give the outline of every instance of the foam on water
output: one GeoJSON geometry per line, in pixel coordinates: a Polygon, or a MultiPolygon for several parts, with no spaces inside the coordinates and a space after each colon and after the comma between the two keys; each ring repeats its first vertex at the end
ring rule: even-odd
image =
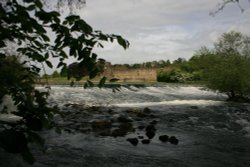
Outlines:
{"type": "MultiPolygon", "coordinates": [[[[166,104],[167,105],[172,104],[170,105],[192,104],[203,104],[207,103],[209,104],[214,103],[211,101],[220,101],[226,99],[225,95],[221,95],[210,91],[203,90],[202,87],[186,86],[178,86],[144,87],[138,88],[134,86],[122,86],[120,92],[114,93],[111,88],[101,88],[103,89],[96,88],[92,88],[84,89],[81,87],[52,87],[51,92],[52,102],[53,99],[61,104],[70,103],[74,103],[90,105],[130,105],[162,105],[166,104]]],[[[41,87],[37,89],[42,89],[41,87]]]]}
{"type": "Polygon", "coordinates": [[[141,107],[158,106],[163,106],[163,105],[167,106],[174,105],[181,105],[194,106],[192,105],[199,106],[203,106],[216,105],[220,105],[224,103],[225,102],[220,101],[208,100],[173,100],[169,101],[153,102],[136,103],[127,103],[115,104],[112,106],[121,107],[141,107]]]}

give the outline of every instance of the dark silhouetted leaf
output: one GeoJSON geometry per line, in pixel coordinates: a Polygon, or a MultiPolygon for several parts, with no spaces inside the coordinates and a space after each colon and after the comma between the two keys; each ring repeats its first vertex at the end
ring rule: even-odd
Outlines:
{"type": "Polygon", "coordinates": [[[125,49],[126,49],[130,46],[129,45],[128,41],[127,41],[120,36],[117,36],[117,40],[119,44],[120,45],[125,49]]]}
{"type": "Polygon", "coordinates": [[[107,78],[105,77],[103,77],[99,82],[98,86],[99,88],[103,87],[105,83],[107,78]]]}
{"type": "Polygon", "coordinates": [[[51,62],[49,61],[45,61],[48,67],[53,68],[53,66],[51,62]]]}

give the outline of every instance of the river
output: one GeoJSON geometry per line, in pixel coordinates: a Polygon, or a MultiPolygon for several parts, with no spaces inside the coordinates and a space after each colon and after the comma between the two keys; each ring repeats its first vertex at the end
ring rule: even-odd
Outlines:
{"type": "MultiPolygon", "coordinates": [[[[61,135],[52,130],[42,132],[41,135],[46,139],[45,150],[45,154],[40,151],[36,146],[32,146],[36,161],[33,167],[118,167],[122,166],[131,167],[229,167],[250,167],[250,104],[227,102],[225,95],[209,91],[197,86],[173,85],[168,86],[148,86],[144,87],[128,86],[122,86],[119,92],[114,93],[111,88],[94,88],[84,89],[81,87],[52,87],[51,91],[51,95],[48,100],[51,105],[57,104],[64,114],[64,119],[56,115],[55,122],[63,129],[61,135]],[[93,131],[87,126],[97,120],[112,120],[112,125],[109,129],[114,129],[120,126],[118,122],[113,121],[118,116],[123,116],[130,119],[133,130],[129,131],[123,136],[105,135],[99,131],[93,131]],[[142,144],[140,138],[138,144],[135,146],[128,142],[126,138],[136,138],[140,137],[146,139],[145,129],[136,127],[148,125],[155,120],[156,133],[154,137],[150,140],[150,144],[142,144]],[[163,142],[158,139],[160,135],[175,136],[179,141],[177,145],[167,142],[163,142]],[[149,110],[150,114],[146,115],[139,115],[145,111],[145,107],[149,110]],[[92,109],[87,111],[86,108],[92,109]]],[[[9,154],[4,158],[0,158],[2,165],[23,167],[28,165],[23,163],[20,157],[9,154]]]]}

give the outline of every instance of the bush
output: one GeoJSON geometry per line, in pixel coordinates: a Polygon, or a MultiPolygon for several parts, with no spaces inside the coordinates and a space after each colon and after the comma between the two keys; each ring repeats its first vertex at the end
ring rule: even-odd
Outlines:
{"type": "Polygon", "coordinates": [[[192,79],[192,74],[185,72],[184,72],[179,69],[173,69],[169,70],[162,70],[158,72],[157,77],[157,81],[162,82],[167,82],[178,83],[182,83],[187,81],[191,81],[192,79]]]}
{"type": "Polygon", "coordinates": [[[243,99],[248,100],[250,95],[250,37],[242,35],[241,33],[232,31],[233,32],[225,33],[223,34],[217,43],[215,43],[215,47],[212,51],[201,52],[200,60],[209,60],[209,64],[208,61],[203,61],[203,64],[207,64],[204,69],[204,75],[207,81],[207,86],[212,90],[227,94],[230,100],[238,101],[243,99]]]}

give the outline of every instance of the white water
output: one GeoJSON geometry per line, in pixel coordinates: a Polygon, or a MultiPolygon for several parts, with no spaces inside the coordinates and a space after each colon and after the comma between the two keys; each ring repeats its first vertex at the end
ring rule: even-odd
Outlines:
{"type": "MultiPolygon", "coordinates": [[[[98,137],[91,133],[85,134],[77,132],[71,133],[63,132],[60,136],[53,131],[45,132],[42,134],[46,139],[46,154],[43,154],[38,151],[33,153],[36,155],[37,161],[34,165],[36,167],[48,167],[52,166],[69,167],[87,166],[92,167],[98,166],[117,167],[123,166],[130,167],[149,167],[154,166],[187,167],[250,167],[250,105],[237,103],[225,102],[227,96],[204,90],[200,87],[188,86],[172,86],[152,87],[139,87],[129,86],[121,87],[121,92],[113,93],[111,88],[105,88],[101,89],[97,88],[84,89],[80,87],[52,87],[51,96],[48,100],[51,104],[57,104],[64,110],[70,110],[67,112],[77,112],[74,108],[64,108],[65,104],[74,104],[86,106],[102,106],[111,108],[118,113],[123,112],[130,108],[142,109],[148,107],[158,116],[157,133],[156,137],[152,139],[150,145],[139,144],[136,148],[126,141],[127,137],[136,137],[139,132],[142,136],[144,132],[138,130],[134,133],[131,133],[126,137],[98,137]],[[157,139],[160,134],[174,135],[180,140],[177,146],[166,143],[162,143],[157,139]]],[[[19,160],[11,161],[11,155],[8,159],[12,162],[8,166],[16,166],[18,161],[18,166],[26,166],[19,160]]],[[[146,120],[136,124],[147,123],[146,120]]],[[[41,90],[44,88],[37,88],[41,90]]]]}
{"type": "Polygon", "coordinates": [[[172,86],[156,87],[143,87],[139,88],[132,86],[125,87],[121,87],[120,92],[113,93],[111,88],[104,88],[100,89],[98,88],[94,88],[84,89],[80,87],[73,88],[71,87],[52,87],[52,92],[51,90],[52,97],[51,101],[59,102],[60,107],[61,106],[66,103],[71,103],[84,104],[90,106],[94,105],[111,106],[115,106],[124,105],[133,107],[134,105],[143,107],[143,105],[164,105],[173,104],[180,105],[178,104],[202,105],[216,103],[220,103],[220,101],[225,100],[227,96],[218,94],[204,90],[200,87],[184,86],[176,86],[172,86]]]}

